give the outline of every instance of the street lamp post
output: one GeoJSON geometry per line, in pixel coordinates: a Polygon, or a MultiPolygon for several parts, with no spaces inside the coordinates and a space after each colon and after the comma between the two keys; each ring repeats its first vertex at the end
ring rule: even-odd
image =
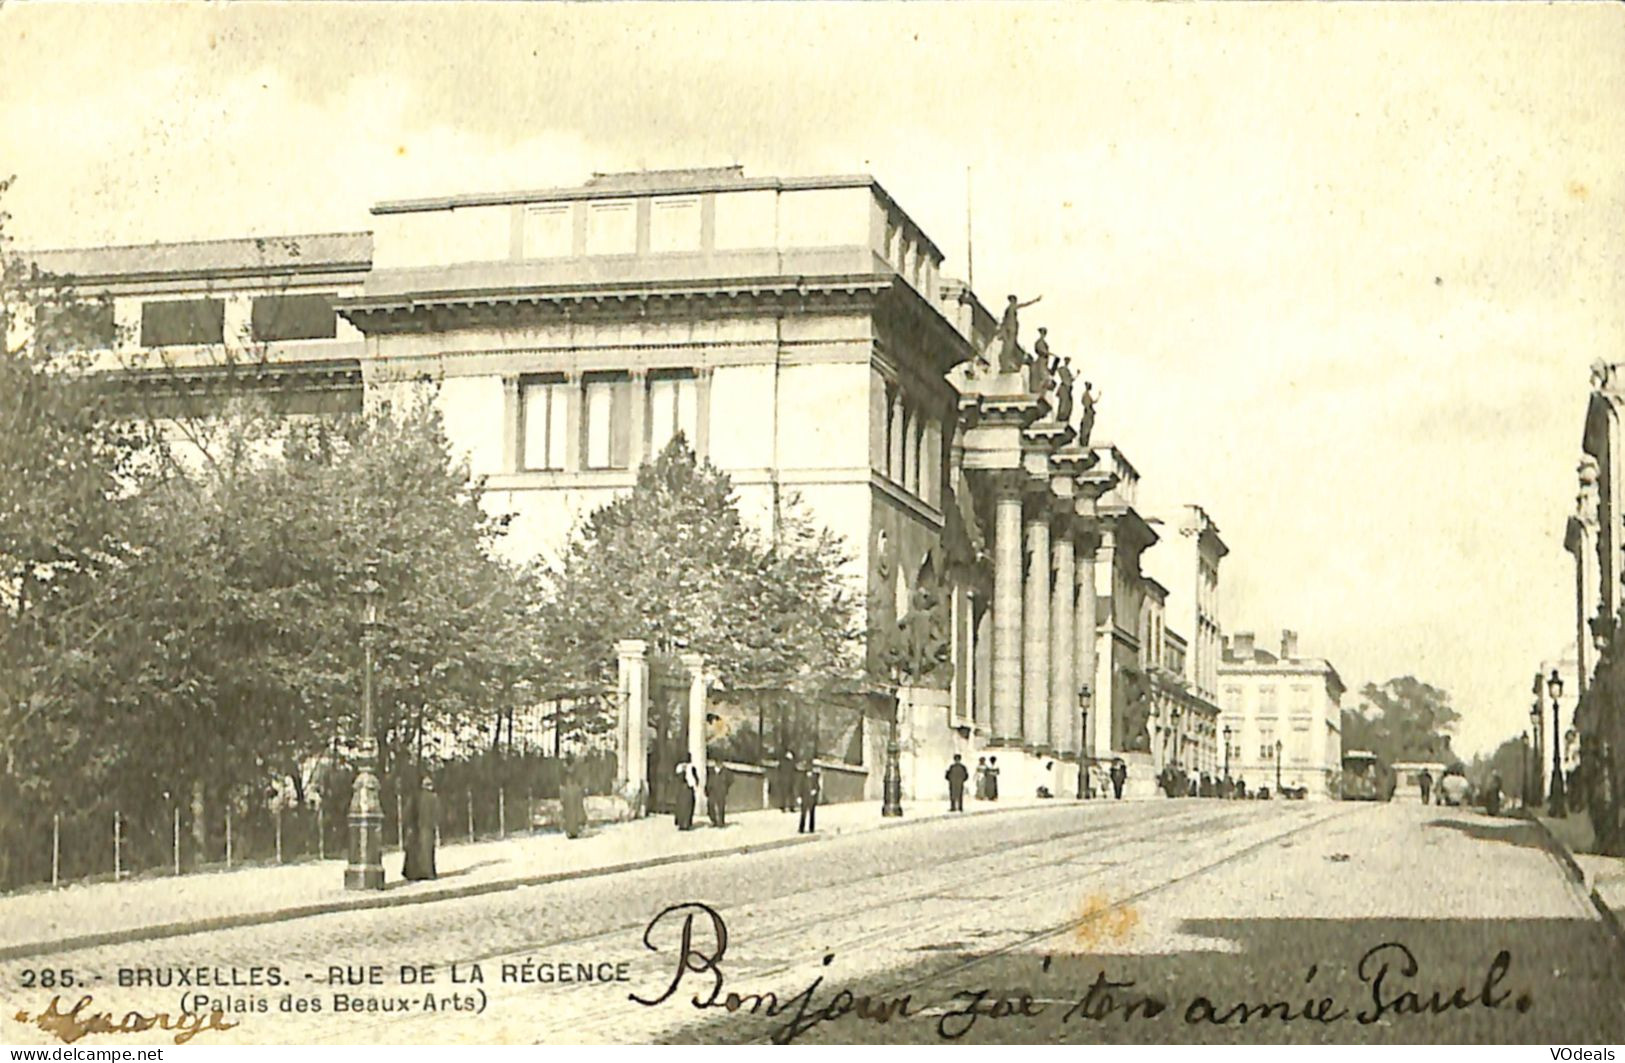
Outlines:
{"type": "Polygon", "coordinates": [[[1090,795],[1088,780],[1087,719],[1090,703],[1091,689],[1088,683],[1080,685],[1078,697],[1079,703],[1078,768],[1077,797],[1080,801],[1090,795]]]}
{"type": "Polygon", "coordinates": [[[1530,807],[1534,807],[1540,804],[1545,793],[1544,758],[1544,726],[1543,677],[1538,671],[1534,674],[1533,689],[1533,699],[1530,712],[1532,744],[1532,779],[1530,807]]]}
{"type": "Polygon", "coordinates": [[[1180,729],[1179,724],[1181,713],[1179,708],[1176,706],[1171,709],[1170,716],[1172,735],[1173,766],[1177,773],[1181,768],[1180,729]]]}
{"type": "Polygon", "coordinates": [[[1522,804],[1527,807],[1529,789],[1528,780],[1529,734],[1527,730],[1521,733],[1520,743],[1520,795],[1522,804]]]}
{"type": "Polygon", "coordinates": [[[1283,748],[1283,740],[1277,739],[1275,743],[1275,767],[1276,785],[1275,789],[1277,798],[1281,797],[1281,759],[1283,748]]]}
{"type": "Polygon", "coordinates": [[[1565,817],[1567,813],[1566,802],[1566,790],[1561,761],[1561,748],[1560,699],[1564,683],[1555,667],[1547,680],[1547,688],[1552,700],[1552,729],[1551,734],[1552,756],[1552,778],[1548,813],[1553,817],[1565,817]]]}
{"type": "Polygon", "coordinates": [[[898,720],[900,709],[900,699],[894,686],[891,696],[892,701],[883,780],[883,800],[882,817],[900,817],[904,814],[901,802],[901,784],[899,730],[898,720]]]}
{"type": "Polygon", "coordinates": [[[361,733],[356,760],[356,769],[348,818],[348,860],[344,880],[345,888],[381,890],[385,884],[381,856],[382,828],[382,808],[377,770],[377,747],[375,733],[373,667],[373,644],[378,624],[377,603],[380,587],[376,579],[378,563],[369,559],[364,565],[366,576],[362,589],[365,601],[363,636],[363,687],[361,733]]]}
{"type": "Polygon", "coordinates": [[[1225,782],[1228,784],[1230,780],[1230,757],[1231,741],[1233,732],[1231,727],[1227,725],[1222,730],[1225,745],[1224,754],[1224,763],[1223,772],[1225,782]]]}

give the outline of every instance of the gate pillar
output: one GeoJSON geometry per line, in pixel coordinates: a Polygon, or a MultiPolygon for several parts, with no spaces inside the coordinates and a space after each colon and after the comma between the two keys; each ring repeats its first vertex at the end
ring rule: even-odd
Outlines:
{"type": "Polygon", "coordinates": [[[699,654],[682,654],[680,660],[690,678],[687,727],[687,750],[696,770],[699,782],[699,789],[695,796],[695,814],[697,819],[707,815],[706,787],[707,775],[707,744],[708,684],[704,670],[704,657],[699,654]]]}
{"type": "Polygon", "coordinates": [[[642,640],[621,640],[616,645],[619,682],[618,686],[620,711],[617,723],[617,787],[632,805],[634,816],[643,814],[648,810],[650,793],[647,776],[647,750],[646,745],[649,702],[649,666],[646,643],[642,640]]]}

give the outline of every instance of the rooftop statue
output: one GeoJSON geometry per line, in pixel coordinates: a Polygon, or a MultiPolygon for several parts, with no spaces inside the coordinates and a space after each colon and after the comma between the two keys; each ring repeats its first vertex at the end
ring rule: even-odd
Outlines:
{"type": "Polygon", "coordinates": [[[1073,391],[1076,378],[1071,370],[1069,358],[1061,357],[1053,361],[1051,370],[1055,383],[1056,396],[1055,409],[1055,419],[1064,424],[1070,423],[1073,410],[1074,400],[1073,391]]]}
{"type": "Polygon", "coordinates": [[[1022,303],[1015,294],[1008,297],[1008,302],[1001,319],[997,335],[997,341],[999,345],[999,373],[1017,373],[1023,369],[1023,361],[1018,342],[1019,323],[1018,318],[1019,311],[1038,302],[1041,296],[1022,303]]]}
{"type": "Polygon", "coordinates": [[[1033,353],[1029,363],[1028,376],[1029,391],[1041,397],[1049,392],[1051,385],[1050,367],[1051,359],[1046,338],[1047,328],[1039,327],[1039,338],[1035,341],[1033,353]]]}
{"type": "Polygon", "coordinates": [[[1086,380],[1079,404],[1081,408],[1078,430],[1078,444],[1087,449],[1094,425],[1096,416],[1096,407],[1102,394],[1094,391],[1092,383],[1086,380]]]}

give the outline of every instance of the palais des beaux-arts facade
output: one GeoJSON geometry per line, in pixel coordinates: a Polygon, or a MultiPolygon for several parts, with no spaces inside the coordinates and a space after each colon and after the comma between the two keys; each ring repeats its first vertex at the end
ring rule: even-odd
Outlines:
{"type": "MultiPolygon", "coordinates": [[[[869,631],[895,631],[917,602],[932,602],[931,655],[946,665],[902,682],[898,695],[904,796],[936,797],[950,757],[996,755],[1007,792],[1075,792],[1080,754],[1099,774],[1116,757],[1129,763],[1131,790],[1148,790],[1163,766],[1220,772],[1218,566],[1227,549],[1205,511],[1189,505],[1159,521],[1136,510],[1137,472],[1115,446],[1079,441],[1021,375],[974,368],[1000,324],[965,283],[942,275],[943,254],[873,178],[754,179],[727,168],[602,175],[578,188],[379,203],[371,232],[35,252],[40,268],[70,279],[82,294],[109,296],[115,345],[152,355],[180,376],[215,373],[221,345],[246,336],[265,354],[261,375],[300,395],[304,414],[357,409],[433,378],[449,438],[486,482],[488,505],[514,515],[508,538],[516,552],[556,558],[579,518],[634,483],[637,467],[679,433],[732,480],[744,517],[767,532],[791,495],[844,540],[867,603],[869,631]],[[1146,576],[1140,559],[1162,537],[1158,571],[1172,587],[1146,576]]],[[[878,796],[884,732],[875,727],[857,764],[826,769],[851,776],[848,793],[878,796]]],[[[637,712],[620,726],[622,782],[642,782],[649,739],[637,712]]],[[[1289,778],[1325,794],[1337,765],[1336,753],[1295,763],[1289,778]]],[[[644,647],[622,644],[622,677],[640,665],[644,647]]]]}

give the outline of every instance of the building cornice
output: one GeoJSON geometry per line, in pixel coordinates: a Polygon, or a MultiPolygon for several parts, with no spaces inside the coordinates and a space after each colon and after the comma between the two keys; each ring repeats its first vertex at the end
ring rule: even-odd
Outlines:
{"type": "Polygon", "coordinates": [[[869,311],[899,283],[893,276],[865,274],[844,276],[744,278],[680,282],[638,282],[414,291],[396,294],[347,296],[334,301],[339,313],[365,333],[392,333],[499,325],[540,316],[573,319],[687,317],[698,307],[708,317],[748,314],[809,312],[840,308],[869,311]]]}

